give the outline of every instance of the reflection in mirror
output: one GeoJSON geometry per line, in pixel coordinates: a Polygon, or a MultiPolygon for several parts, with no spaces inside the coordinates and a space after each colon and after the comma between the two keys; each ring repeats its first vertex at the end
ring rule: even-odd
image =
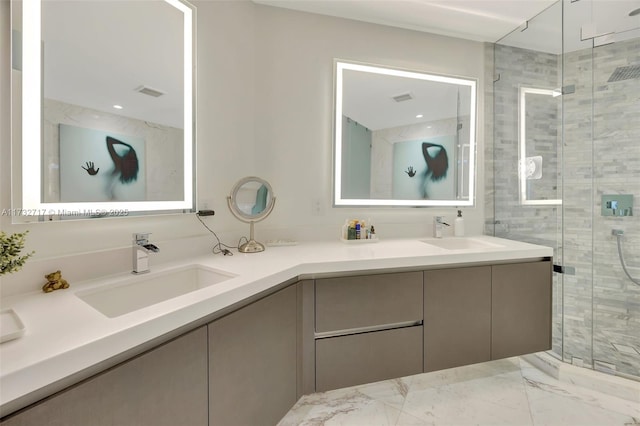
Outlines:
{"type": "Polygon", "coordinates": [[[193,160],[193,8],[181,0],[141,1],[96,0],[89,2],[24,0],[12,2],[12,37],[23,45],[20,52],[14,51],[12,68],[14,145],[13,206],[40,215],[40,220],[99,217],[147,212],[172,212],[194,209],[193,160]]]}
{"type": "Polygon", "coordinates": [[[271,212],[275,204],[275,197],[272,189],[270,185],[266,180],[256,177],[246,177],[237,182],[227,199],[229,208],[236,218],[242,221],[250,224],[250,238],[246,243],[239,245],[238,250],[243,253],[252,253],[264,251],[265,247],[254,239],[254,223],[265,219],[271,212]]]}
{"type": "Polygon", "coordinates": [[[560,160],[557,152],[558,134],[558,127],[548,123],[556,123],[559,116],[561,89],[545,89],[526,87],[519,87],[519,168],[520,202],[524,205],[558,205],[563,203],[558,194],[558,186],[557,182],[560,160]]]}
{"type": "Polygon", "coordinates": [[[473,205],[474,200],[476,109],[476,80],[407,71],[348,62],[336,61],[335,91],[334,180],[334,205],[456,206],[473,205]]]}

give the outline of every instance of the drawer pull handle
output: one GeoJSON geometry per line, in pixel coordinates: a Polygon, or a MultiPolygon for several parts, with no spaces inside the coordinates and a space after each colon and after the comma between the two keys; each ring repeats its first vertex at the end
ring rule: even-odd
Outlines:
{"type": "Polygon", "coordinates": [[[414,321],[409,321],[387,324],[355,328],[331,331],[316,333],[314,334],[315,339],[320,339],[343,336],[371,332],[388,330],[407,327],[415,326],[424,324],[422,320],[418,320],[414,321]]]}

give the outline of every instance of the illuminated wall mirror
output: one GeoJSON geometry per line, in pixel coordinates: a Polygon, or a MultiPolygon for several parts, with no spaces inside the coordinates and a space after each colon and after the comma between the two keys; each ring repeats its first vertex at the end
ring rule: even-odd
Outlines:
{"type": "Polygon", "coordinates": [[[519,160],[518,165],[520,204],[525,205],[558,205],[563,203],[558,193],[561,186],[559,182],[561,159],[559,132],[560,127],[561,89],[548,89],[528,87],[519,87],[519,160]]]}
{"type": "Polygon", "coordinates": [[[14,216],[17,221],[72,219],[188,211],[194,210],[194,69],[193,65],[195,8],[180,0],[136,1],[131,0],[55,1],[23,0],[12,2],[12,206],[23,214],[14,216]]]}
{"type": "Polygon", "coordinates": [[[473,79],[431,74],[336,60],[335,65],[334,198],[334,206],[469,206],[474,204],[476,131],[476,100],[477,82],[473,79]]]}

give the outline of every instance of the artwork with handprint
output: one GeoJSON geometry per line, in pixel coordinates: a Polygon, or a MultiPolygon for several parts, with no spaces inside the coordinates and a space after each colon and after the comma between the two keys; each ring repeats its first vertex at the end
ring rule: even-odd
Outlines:
{"type": "Polygon", "coordinates": [[[410,178],[414,177],[416,173],[413,168],[412,166],[409,166],[407,170],[407,171],[404,172],[407,173],[410,178]]]}
{"type": "Polygon", "coordinates": [[[140,201],[144,201],[147,197],[144,173],[145,140],[139,137],[123,135],[110,132],[59,124],[60,144],[60,202],[140,201]]]}
{"type": "Polygon", "coordinates": [[[425,142],[422,145],[422,151],[427,167],[428,173],[432,181],[437,181],[445,178],[448,170],[448,157],[446,149],[442,145],[425,142]]]}
{"type": "Polygon", "coordinates": [[[82,166],[81,167],[85,170],[86,170],[88,174],[92,176],[96,175],[99,171],[99,168],[95,169],[94,167],[94,163],[92,162],[86,162],[86,167],[82,166]]]}
{"type": "Polygon", "coordinates": [[[114,165],[114,170],[112,171],[112,175],[117,176],[120,181],[125,184],[136,180],[139,168],[139,163],[135,149],[131,145],[116,139],[110,136],[106,137],[107,148],[114,165]]]}
{"type": "Polygon", "coordinates": [[[431,137],[427,140],[412,140],[393,143],[392,195],[393,199],[416,199],[445,200],[455,198],[455,183],[449,172],[451,158],[449,153],[454,153],[455,141],[455,136],[445,136],[431,137]],[[406,164],[414,164],[407,168],[406,164]]]}

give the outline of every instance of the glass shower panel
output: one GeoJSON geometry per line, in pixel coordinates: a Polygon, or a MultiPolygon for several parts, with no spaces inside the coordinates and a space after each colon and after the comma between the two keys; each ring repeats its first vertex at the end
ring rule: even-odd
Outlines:
{"type": "MultiPolygon", "coordinates": [[[[493,178],[493,230],[495,236],[548,246],[554,248],[554,263],[562,265],[562,219],[560,206],[558,202],[561,198],[562,161],[561,124],[562,115],[560,90],[562,78],[561,71],[562,49],[562,3],[558,2],[496,43],[493,54],[495,79],[493,90],[494,101],[493,178]]],[[[562,275],[553,274],[553,351],[559,358],[562,353],[563,308],[562,275]]]]}
{"type": "Polygon", "coordinates": [[[561,0],[495,44],[494,53],[494,139],[488,147],[493,153],[493,216],[491,225],[496,236],[551,246],[554,250],[554,263],[563,266],[564,274],[553,274],[553,355],[567,362],[640,380],[640,288],[627,277],[622,268],[613,229],[623,231],[623,252],[632,276],[640,277],[640,155],[640,15],[631,12],[640,8],[640,0],[623,0],[614,2],[561,0]],[[627,194],[636,198],[632,216],[603,216],[601,212],[603,196],[627,194]]]}
{"type": "MultiPolygon", "coordinates": [[[[631,275],[640,279],[640,209],[637,204],[640,199],[640,32],[630,29],[624,18],[630,10],[623,9],[619,25],[626,31],[613,34],[614,43],[594,47],[592,56],[593,82],[593,194],[595,201],[593,224],[593,368],[640,379],[640,287],[629,280],[622,269],[617,249],[616,237],[612,236],[612,229],[623,230],[623,253],[631,275]],[[632,216],[621,217],[603,216],[599,213],[602,194],[633,194],[636,208],[632,216]]],[[[598,24],[601,14],[596,16],[596,27],[603,26],[598,24]]]]}
{"type": "Polygon", "coordinates": [[[563,223],[563,264],[571,267],[574,274],[563,274],[563,361],[591,368],[593,360],[592,355],[593,293],[592,283],[593,269],[593,247],[592,240],[594,203],[593,186],[593,144],[592,95],[593,84],[592,73],[592,41],[582,39],[582,26],[575,23],[587,18],[582,17],[586,10],[583,2],[564,1],[563,42],[562,68],[563,72],[563,121],[562,125],[563,141],[563,203],[562,207],[563,223]]]}

